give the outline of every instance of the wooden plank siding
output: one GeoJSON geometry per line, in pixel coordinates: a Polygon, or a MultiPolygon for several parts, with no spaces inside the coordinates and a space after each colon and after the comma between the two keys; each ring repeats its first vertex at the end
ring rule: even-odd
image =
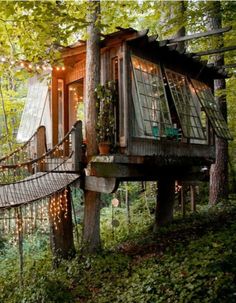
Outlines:
{"type": "Polygon", "coordinates": [[[163,140],[147,139],[136,138],[132,138],[130,142],[129,155],[149,156],[153,156],[153,155],[157,156],[176,157],[192,157],[202,159],[206,159],[206,162],[213,161],[215,158],[215,150],[214,146],[210,146],[202,144],[191,144],[164,139],[163,140]]]}
{"type": "Polygon", "coordinates": [[[80,79],[85,78],[85,67],[86,63],[85,59],[78,62],[73,67],[66,67],[67,72],[66,73],[66,83],[67,85],[80,79]]]}
{"type": "MultiPolygon", "coordinates": [[[[101,84],[105,84],[107,81],[114,80],[118,81],[118,87],[119,103],[115,109],[116,129],[114,150],[117,154],[106,156],[95,157],[91,162],[91,171],[88,167],[88,176],[93,176],[115,178],[149,178],[143,174],[148,174],[148,169],[152,169],[152,174],[150,178],[154,179],[161,173],[159,168],[165,163],[165,169],[170,172],[173,167],[177,165],[180,172],[182,167],[188,167],[190,171],[192,165],[200,166],[207,165],[215,160],[214,134],[210,126],[207,125],[207,134],[208,140],[200,144],[196,144],[188,138],[182,138],[182,142],[177,139],[169,139],[166,137],[156,139],[150,134],[147,138],[135,137],[138,133],[133,131],[137,127],[134,106],[132,96],[132,78],[130,58],[131,53],[158,64],[163,68],[164,66],[174,71],[184,75],[188,75],[193,78],[199,78],[199,81],[212,85],[214,77],[217,76],[217,72],[213,68],[209,68],[198,61],[185,54],[181,54],[167,46],[161,47],[157,41],[149,39],[145,33],[142,34],[130,29],[125,31],[123,30],[114,34],[106,35],[104,40],[101,43],[101,84]],[[114,76],[114,60],[118,59],[118,67],[116,66],[116,76],[114,76]],[[147,157],[150,164],[145,168],[147,157]],[[118,70],[118,79],[114,79],[117,75],[117,68],[118,70]]],[[[53,72],[52,105],[53,109],[52,113],[53,121],[53,144],[57,143],[58,129],[58,106],[57,101],[58,97],[56,85],[56,81],[63,75],[65,84],[64,105],[64,121],[65,131],[68,131],[68,121],[69,117],[68,104],[68,85],[82,79],[85,88],[85,67],[86,43],[80,43],[72,48],[67,48],[62,55],[65,66],[65,72],[60,74],[53,72]]]]}

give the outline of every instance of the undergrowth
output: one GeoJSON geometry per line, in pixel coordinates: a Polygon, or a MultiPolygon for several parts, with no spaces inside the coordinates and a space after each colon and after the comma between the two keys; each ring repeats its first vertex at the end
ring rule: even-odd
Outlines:
{"type": "Polygon", "coordinates": [[[19,284],[19,267],[17,245],[9,245],[7,241],[1,240],[0,261],[0,303],[7,303],[61,303],[71,303],[75,302],[100,303],[122,302],[126,303],[193,302],[231,303],[236,302],[236,250],[236,207],[232,205],[221,206],[193,215],[184,219],[176,218],[173,224],[168,227],[160,229],[158,233],[153,235],[149,224],[142,224],[142,216],[137,210],[137,216],[133,215],[132,219],[134,223],[129,226],[129,230],[124,227],[125,218],[119,210],[115,217],[120,223],[111,233],[110,217],[104,215],[103,228],[103,240],[106,248],[99,254],[95,256],[83,256],[78,252],[77,257],[70,261],[62,261],[59,268],[53,270],[47,239],[36,235],[25,239],[23,285],[19,284]]]}

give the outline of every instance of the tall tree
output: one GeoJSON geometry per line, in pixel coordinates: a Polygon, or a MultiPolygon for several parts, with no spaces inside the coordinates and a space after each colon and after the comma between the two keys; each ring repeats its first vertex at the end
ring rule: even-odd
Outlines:
{"type": "MultiPolygon", "coordinates": [[[[173,220],[173,213],[175,193],[175,181],[171,174],[166,174],[165,176],[161,176],[158,180],[158,188],[156,210],[155,216],[154,233],[159,226],[165,225],[169,223],[173,220]]],[[[168,14],[169,21],[171,21],[169,25],[166,21],[166,13],[162,17],[163,22],[166,22],[166,26],[169,27],[169,32],[173,26],[177,31],[177,34],[175,31],[175,37],[179,37],[185,35],[184,19],[185,7],[183,1],[177,2],[172,1],[165,4],[169,9],[168,11],[164,11],[169,13],[168,14]],[[174,25],[172,24],[173,20],[175,20],[174,25]]],[[[184,44],[182,43],[177,45],[178,51],[183,52],[184,50],[184,44]]]]}
{"type": "MultiPolygon", "coordinates": [[[[211,165],[210,174],[210,185],[209,200],[210,204],[215,204],[223,199],[228,199],[228,140],[216,137],[216,159],[215,163],[211,165]]],[[[207,25],[209,30],[221,28],[222,26],[221,3],[220,1],[213,1],[208,3],[207,4],[208,12],[208,16],[209,16],[207,25]]],[[[226,93],[221,93],[226,87],[226,83],[224,79],[217,79],[214,83],[214,90],[218,104],[226,121],[227,119],[227,112],[226,93]]],[[[224,66],[224,54],[219,54],[214,56],[211,60],[215,66],[224,66]]],[[[214,41],[214,47],[220,48],[224,46],[223,36],[219,35],[214,41]]]]}
{"type": "MultiPolygon", "coordinates": [[[[89,0],[90,8],[88,16],[88,20],[87,35],[88,35],[86,53],[86,87],[85,110],[85,125],[87,141],[87,155],[88,159],[97,154],[96,129],[97,114],[96,109],[95,89],[100,82],[100,30],[99,26],[100,12],[100,1],[89,0]]],[[[96,192],[85,190],[84,226],[83,227],[83,238],[84,252],[92,253],[100,248],[100,194],[96,192]]]]}

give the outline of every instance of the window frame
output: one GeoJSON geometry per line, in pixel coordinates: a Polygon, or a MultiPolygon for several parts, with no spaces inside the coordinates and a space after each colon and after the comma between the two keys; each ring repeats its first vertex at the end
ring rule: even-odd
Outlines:
{"type": "MultiPolygon", "coordinates": [[[[182,133],[184,137],[189,139],[196,140],[202,142],[206,142],[207,138],[199,113],[194,97],[191,90],[189,80],[187,76],[178,72],[172,70],[168,68],[164,67],[165,74],[168,85],[170,92],[179,120],[181,127],[182,133]],[[183,82],[183,89],[176,89],[174,91],[173,87],[177,87],[177,81],[175,81],[177,77],[179,77],[179,81],[183,82]],[[186,105],[188,105],[189,111],[189,115],[186,114],[186,109],[187,111],[186,105]],[[189,119],[189,124],[185,123],[185,119],[189,119]]],[[[201,105],[201,103],[198,104],[201,105]]]]}
{"type": "Polygon", "coordinates": [[[213,94],[211,88],[204,83],[194,79],[190,79],[190,83],[193,88],[200,103],[205,112],[210,123],[214,131],[217,136],[224,139],[231,140],[233,139],[230,133],[227,123],[224,118],[217,103],[213,94]],[[208,94],[209,98],[202,98],[199,93],[199,84],[207,89],[208,94]],[[209,106],[206,106],[206,102],[207,104],[209,106]],[[194,83],[196,83],[196,87],[195,85],[194,83]]]}
{"type": "Polygon", "coordinates": [[[144,58],[131,54],[130,59],[131,68],[132,72],[131,74],[132,88],[132,96],[137,126],[142,135],[137,137],[152,138],[160,139],[162,137],[166,137],[166,129],[173,128],[173,125],[170,113],[169,105],[164,82],[162,70],[160,63],[153,62],[144,58]],[[157,70],[157,72],[152,74],[143,69],[143,71],[140,67],[141,63],[146,66],[150,65],[152,68],[157,70]],[[157,89],[162,88],[163,94],[160,96],[153,96],[155,86],[157,89]],[[150,78],[151,74],[155,76],[153,84],[150,84],[150,78]],[[135,68],[134,60],[138,60],[139,64],[139,68],[135,68]],[[150,118],[151,114],[156,117],[159,116],[160,118],[155,120],[150,118]],[[149,103],[151,98],[152,103],[155,108],[151,108],[149,103]],[[137,71],[140,71],[141,82],[137,75],[137,71]],[[150,86],[151,90],[151,93],[147,91],[147,86],[150,86]],[[144,73],[148,80],[148,81],[144,79],[144,73]],[[148,114],[144,115],[144,110],[146,110],[148,114]],[[141,92],[141,87],[143,87],[143,92],[141,92]],[[148,123],[150,128],[148,130],[148,123]],[[146,118],[147,115],[149,119],[146,118]],[[165,106],[165,110],[163,109],[165,106]]]}

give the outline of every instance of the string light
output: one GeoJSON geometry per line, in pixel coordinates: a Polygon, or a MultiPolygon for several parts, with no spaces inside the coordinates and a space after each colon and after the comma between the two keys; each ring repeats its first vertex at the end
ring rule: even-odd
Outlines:
{"type": "MultiPolygon", "coordinates": [[[[24,61],[18,61],[18,62],[12,59],[7,59],[9,58],[3,56],[0,58],[0,62],[6,64],[4,63],[8,63],[13,66],[14,64],[16,67],[19,66],[26,69],[32,70],[34,69],[38,71],[41,69],[45,71],[52,71],[52,68],[50,64],[48,63],[45,64],[45,62],[41,63],[34,64],[30,62],[24,61]]],[[[65,66],[61,66],[63,67],[58,67],[59,69],[57,70],[61,70],[60,69],[64,71],[65,70],[65,66]]]]}
{"type": "Polygon", "coordinates": [[[179,184],[178,181],[175,181],[175,192],[176,194],[181,191],[182,187],[183,186],[179,184]]]}
{"type": "MultiPolygon", "coordinates": [[[[49,212],[53,219],[53,223],[56,229],[57,229],[62,220],[68,218],[68,189],[65,189],[56,194],[51,199],[50,204],[47,199],[34,204],[36,206],[28,205],[21,206],[14,210],[14,215],[11,217],[9,213],[4,213],[3,217],[0,216],[1,223],[0,227],[6,232],[10,232],[10,228],[14,229],[16,240],[19,233],[32,233],[36,228],[37,220],[40,220],[41,231],[46,231],[49,226],[49,212]],[[11,224],[14,220],[15,224],[11,224]]],[[[12,182],[12,177],[15,180],[20,180],[20,178],[25,177],[30,174],[32,174],[32,171],[38,171],[35,169],[42,163],[46,163],[46,157],[51,157],[52,152],[57,152],[64,151],[64,144],[70,142],[67,136],[55,149],[50,151],[50,153],[44,153],[43,157],[33,162],[28,163],[20,162],[20,159],[25,159],[29,156],[26,151],[30,150],[30,143],[26,146],[17,149],[18,155],[9,154],[8,160],[11,161],[17,158],[16,165],[1,164],[0,169],[4,178],[2,179],[12,182]]],[[[3,159],[7,162],[6,158],[3,159]]]]}

